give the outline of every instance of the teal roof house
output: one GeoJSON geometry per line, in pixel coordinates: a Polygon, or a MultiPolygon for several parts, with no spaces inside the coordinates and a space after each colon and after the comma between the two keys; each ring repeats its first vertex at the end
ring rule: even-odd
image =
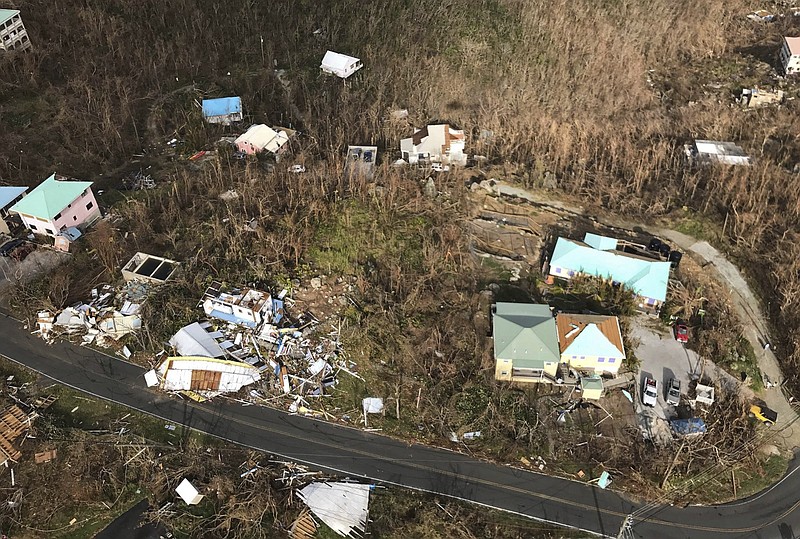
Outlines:
{"type": "Polygon", "coordinates": [[[597,277],[625,285],[637,295],[639,308],[645,310],[658,310],[666,298],[670,267],[670,263],[651,259],[617,250],[617,239],[586,233],[583,242],[562,237],[558,238],[549,265],[549,274],[557,278],[569,279],[579,274],[597,277]]]}
{"type": "Polygon", "coordinates": [[[18,214],[26,227],[34,233],[55,237],[62,231],[70,227],[76,227],[83,230],[100,218],[100,211],[91,188],[92,182],[70,180],[53,174],[41,183],[26,196],[10,208],[8,212],[18,214]]]}
{"type": "Polygon", "coordinates": [[[551,381],[555,378],[560,357],[558,337],[555,320],[548,305],[498,302],[493,308],[493,318],[492,322],[494,342],[494,354],[496,362],[495,379],[516,382],[529,382],[551,381]]]}

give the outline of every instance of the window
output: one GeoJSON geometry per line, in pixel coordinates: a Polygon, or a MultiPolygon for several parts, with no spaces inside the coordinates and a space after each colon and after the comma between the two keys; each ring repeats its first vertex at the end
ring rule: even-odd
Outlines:
{"type": "Polygon", "coordinates": [[[88,210],[91,210],[93,207],[93,202],[89,202],[86,206],[87,211],[88,210]]]}
{"type": "Polygon", "coordinates": [[[77,221],[77,216],[73,216],[73,221],[77,221]]]}
{"type": "Polygon", "coordinates": [[[555,267],[554,270],[555,273],[560,274],[561,272],[561,268],[559,267],[555,267]]]}
{"type": "Polygon", "coordinates": [[[508,371],[502,371],[501,374],[501,376],[506,376],[508,375],[508,371]]]}
{"type": "Polygon", "coordinates": [[[575,272],[570,270],[570,271],[567,272],[568,276],[572,277],[573,275],[574,277],[575,272]]]}
{"type": "Polygon", "coordinates": [[[585,359],[585,356],[580,356],[580,359],[583,360],[585,359]]]}
{"type": "Polygon", "coordinates": [[[62,217],[62,215],[60,212],[53,217],[54,222],[62,217]]]}
{"type": "Polygon", "coordinates": [[[31,230],[37,230],[37,229],[36,225],[32,224],[30,224],[28,225],[31,230]]]}
{"type": "Polygon", "coordinates": [[[45,229],[45,232],[49,235],[54,235],[54,232],[50,229],[45,229]]]}
{"type": "Polygon", "coordinates": [[[608,361],[608,363],[614,363],[616,362],[616,358],[609,358],[608,361]]]}
{"type": "Polygon", "coordinates": [[[598,363],[602,363],[605,362],[605,358],[601,357],[598,357],[597,361],[598,363]]]}

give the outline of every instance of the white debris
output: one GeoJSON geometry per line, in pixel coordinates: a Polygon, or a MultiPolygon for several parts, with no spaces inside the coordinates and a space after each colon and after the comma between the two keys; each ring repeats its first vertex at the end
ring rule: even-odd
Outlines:
{"type": "Polygon", "coordinates": [[[144,374],[145,382],[146,380],[147,387],[154,387],[159,385],[159,379],[157,373],[154,369],[152,369],[144,374]]]}
{"type": "Polygon", "coordinates": [[[364,413],[371,413],[373,414],[382,413],[384,409],[383,399],[378,397],[368,397],[363,399],[362,403],[363,405],[364,413]]]}
{"type": "Polygon", "coordinates": [[[313,514],[339,535],[346,537],[358,537],[364,533],[368,518],[369,493],[374,487],[370,485],[340,482],[332,482],[330,483],[312,483],[297,492],[298,496],[309,508],[313,514]]]}
{"type": "Polygon", "coordinates": [[[183,501],[189,505],[195,505],[200,503],[204,496],[199,494],[197,490],[185,477],[175,490],[178,495],[183,499],[183,501]]]}

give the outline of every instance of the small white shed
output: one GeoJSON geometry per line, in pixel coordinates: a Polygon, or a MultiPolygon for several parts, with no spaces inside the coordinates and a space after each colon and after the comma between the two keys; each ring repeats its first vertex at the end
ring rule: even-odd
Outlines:
{"type": "Polygon", "coordinates": [[[345,79],[363,67],[363,65],[360,59],[328,50],[324,56],[320,67],[323,72],[328,74],[332,74],[345,79]]]}

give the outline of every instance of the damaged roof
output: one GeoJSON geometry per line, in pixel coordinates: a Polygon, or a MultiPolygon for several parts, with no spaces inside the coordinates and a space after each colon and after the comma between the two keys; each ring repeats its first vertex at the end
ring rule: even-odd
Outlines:
{"type": "Polygon", "coordinates": [[[559,313],[556,317],[556,323],[558,331],[559,345],[563,355],[578,356],[590,356],[624,358],[625,354],[618,318],[614,316],[559,313]]]}
{"type": "Polygon", "coordinates": [[[63,211],[65,207],[76,199],[86,190],[91,187],[92,182],[72,180],[59,180],[54,173],[39,185],[25,197],[14,205],[10,210],[18,213],[22,213],[50,220],[63,211]]]}
{"type": "Polygon", "coordinates": [[[565,277],[564,273],[556,270],[563,269],[612,280],[623,284],[640,296],[664,302],[666,297],[670,266],[669,262],[656,261],[620,251],[595,248],[580,241],[559,237],[550,262],[550,274],[559,277],[565,277]]]}

